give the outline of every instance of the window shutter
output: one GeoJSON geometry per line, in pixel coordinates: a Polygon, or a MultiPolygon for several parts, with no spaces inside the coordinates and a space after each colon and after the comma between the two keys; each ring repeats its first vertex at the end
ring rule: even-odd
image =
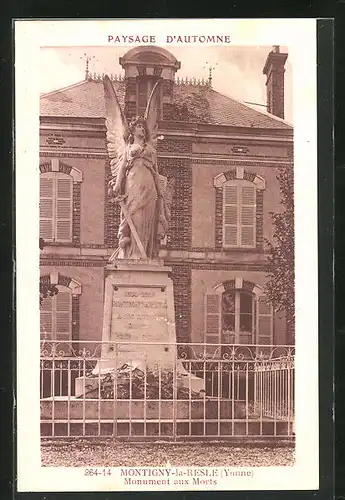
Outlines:
{"type": "Polygon", "coordinates": [[[206,293],[205,298],[205,342],[211,344],[216,344],[220,343],[221,339],[221,294],[213,293],[206,293]]]}
{"type": "Polygon", "coordinates": [[[40,306],[40,327],[41,339],[52,339],[52,320],[53,312],[52,314],[53,299],[49,297],[43,299],[42,303],[40,306]]]}
{"type": "Polygon", "coordinates": [[[251,247],[255,246],[255,229],[256,207],[256,202],[255,198],[256,192],[255,187],[247,186],[242,186],[241,189],[241,216],[240,220],[241,226],[241,246],[246,247],[251,247]]]}
{"type": "Polygon", "coordinates": [[[56,304],[55,313],[56,335],[56,340],[69,340],[71,337],[72,313],[72,297],[70,291],[63,291],[60,289],[58,294],[55,296],[56,304]]]}
{"type": "Polygon", "coordinates": [[[239,193],[238,186],[225,185],[223,189],[224,189],[223,196],[223,243],[225,247],[229,247],[238,246],[238,223],[239,201],[238,197],[239,193]]]}
{"type": "Polygon", "coordinates": [[[57,177],[56,180],[56,240],[60,242],[70,242],[72,238],[72,187],[73,189],[72,180],[70,177],[57,177]]]}
{"type": "Polygon", "coordinates": [[[53,177],[45,177],[41,175],[40,180],[40,237],[47,241],[53,241],[53,177]]]}
{"type": "Polygon", "coordinates": [[[259,296],[257,300],[257,343],[264,345],[273,345],[273,308],[271,304],[265,296],[259,296]]]}

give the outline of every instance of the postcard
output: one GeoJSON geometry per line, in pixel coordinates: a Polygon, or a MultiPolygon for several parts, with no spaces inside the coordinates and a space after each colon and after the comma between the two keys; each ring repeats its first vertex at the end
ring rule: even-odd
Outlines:
{"type": "Polygon", "coordinates": [[[16,20],[15,29],[15,132],[17,328],[17,491],[26,491],[317,490],[319,478],[318,421],[318,325],[316,19],[178,19],[106,20],[16,20]]]}

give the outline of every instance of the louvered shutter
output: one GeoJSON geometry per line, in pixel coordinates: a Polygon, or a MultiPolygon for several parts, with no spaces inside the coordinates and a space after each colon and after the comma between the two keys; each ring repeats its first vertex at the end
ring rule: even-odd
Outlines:
{"type": "Polygon", "coordinates": [[[48,298],[44,298],[40,307],[40,327],[41,339],[52,339],[53,327],[53,323],[52,319],[53,317],[53,299],[49,297],[48,298]]]}
{"type": "Polygon", "coordinates": [[[208,344],[216,344],[220,343],[221,335],[221,294],[211,293],[206,293],[205,298],[205,342],[208,344]]]}
{"type": "Polygon", "coordinates": [[[238,186],[225,185],[223,189],[224,189],[223,198],[223,245],[226,247],[234,247],[238,246],[238,233],[239,225],[238,221],[239,211],[239,191],[238,186]]]}
{"type": "Polygon", "coordinates": [[[273,308],[271,304],[264,295],[257,298],[257,343],[264,345],[273,345],[273,308]]]}
{"type": "Polygon", "coordinates": [[[57,177],[56,180],[56,241],[63,242],[70,242],[72,238],[72,179],[69,177],[57,177]]]}
{"type": "Polygon", "coordinates": [[[54,214],[53,205],[54,198],[53,193],[53,177],[45,177],[41,175],[40,180],[40,237],[47,241],[53,241],[54,237],[53,230],[54,225],[53,220],[53,212],[54,214]]]}
{"type": "Polygon", "coordinates": [[[240,189],[241,195],[241,199],[240,234],[240,243],[241,247],[253,247],[255,243],[255,229],[256,207],[256,192],[255,187],[249,186],[242,186],[240,189]]]}
{"type": "Polygon", "coordinates": [[[70,291],[64,291],[60,289],[58,293],[55,297],[55,317],[56,339],[59,340],[69,340],[71,337],[72,313],[72,297],[70,291]]]}

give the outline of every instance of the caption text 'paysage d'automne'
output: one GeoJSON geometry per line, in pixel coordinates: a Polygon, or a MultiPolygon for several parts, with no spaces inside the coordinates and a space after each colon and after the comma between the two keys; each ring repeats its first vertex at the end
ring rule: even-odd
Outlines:
{"type": "MultiPolygon", "coordinates": [[[[183,44],[203,43],[212,44],[212,43],[216,44],[231,43],[230,35],[166,35],[164,39],[158,41],[161,43],[174,44],[184,43],[183,44]]],[[[126,43],[130,44],[134,43],[136,44],[145,43],[156,44],[156,35],[113,35],[108,35],[107,38],[108,43],[126,43]]]]}

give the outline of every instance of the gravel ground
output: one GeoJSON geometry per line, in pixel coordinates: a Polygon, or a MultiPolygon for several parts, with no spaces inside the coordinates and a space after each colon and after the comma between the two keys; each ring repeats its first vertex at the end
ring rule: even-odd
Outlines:
{"type": "Polygon", "coordinates": [[[219,466],[242,467],[289,466],[294,465],[294,445],[265,445],[261,444],[245,445],[217,443],[130,443],[108,440],[95,442],[91,440],[80,440],[71,442],[43,441],[41,448],[41,458],[43,466],[54,467],[86,467],[149,466],[153,467],[170,465],[179,467],[190,466],[219,466]]]}

